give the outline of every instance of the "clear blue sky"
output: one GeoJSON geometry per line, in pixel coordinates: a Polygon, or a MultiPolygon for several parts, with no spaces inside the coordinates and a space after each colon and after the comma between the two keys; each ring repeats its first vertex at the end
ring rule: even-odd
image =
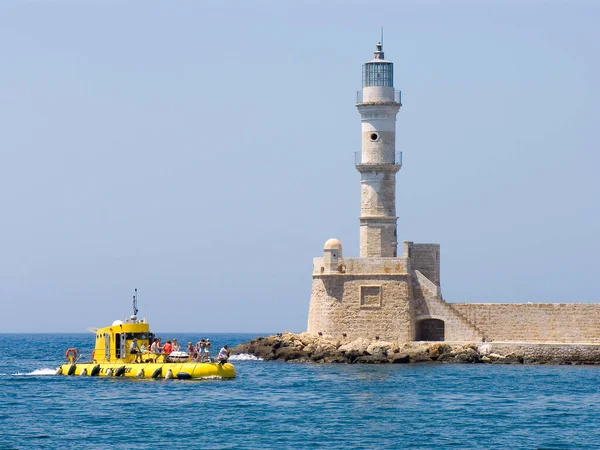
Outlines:
{"type": "Polygon", "coordinates": [[[596,271],[600,254],[599,167],[600,68],[598,54],[600,7],[598,2],[449,2],[443,1],[313,2],[18,1],[0,2],[0,332],[84,331],[130,314],[132,289],[139,288],[140,315],[149,317],[155,330],[212,332],[305,330],[310,295],[312,258],[321,255],[324,241],[334,236],[342,241],[345,256],[358,256],[360,177],[353,165],[353,153],[360,149],[360,119],[353,103],[361,82],[361,64],[370,59],[383,24],[386,58],[395,62],[395,84],[403,93],[403,107],[398,116],[397,150],[403,151],[404,165],[397,178],[398,239],[442,244],[442,289],[447,302],[599,302],[596,271]]]}

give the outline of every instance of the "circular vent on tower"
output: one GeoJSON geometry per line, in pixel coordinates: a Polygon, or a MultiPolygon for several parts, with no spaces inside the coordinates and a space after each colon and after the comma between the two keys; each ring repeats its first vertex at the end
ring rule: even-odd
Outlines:
{"type": "Polygon", "coordinates": [[[377,141],[379,139],[379,135],[376,133],[371,133],[370,136],[370,140],[373,141],[377,141]]]}

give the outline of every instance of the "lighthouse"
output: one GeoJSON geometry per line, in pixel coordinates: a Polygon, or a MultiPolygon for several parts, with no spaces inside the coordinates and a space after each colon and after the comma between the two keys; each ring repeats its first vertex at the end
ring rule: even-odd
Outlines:
{"type": "Polygon", "coordinates": [[[361,118],[361,150],[355,153],[355,163],[361,179],[360,257],[350,257],[343,252],[342,242],[332,237],[324,243],[322,256],[313,259],[312,285],[308,317],[307,332],[321,336],[331,336],[345,343],[360,338],[374,340],[403,342],[414,341],[454,341],[481,342],[484,338],[482,331],[470,318],[481,314],[478,309],[462,305],[467,314],[446,303],[442,297],[440,281],[440,244],[405,241],[399,249],[397,238],[397,220],[395,200],[395,178],[402,165],[401,153],[396,151],[396,117],[401,107],[401,93],[394,88],[394,67],[392,62],[385,60],[382,42],[378,42],[373,59],[362,65],[362,88],[357,94],[356,106],[361,118]]]}
{"type": "Polygon", "coordinates": [[[395,202],[395,178],[402,165],[401,152],[396,152],[396,116],[401,106],[401,93],[394,88],[394,70],[393,63],[384,59],[383,44],[379,41],[372,60],[363,64],[362,77],[362,90],[358,91],[356,106],[361,117],[362,129],[362,144],[361,151],[355,153],[355,165],[361,176],[360,256],[361,258],[390,257],[397,257],[397,220],[395,202]]]}

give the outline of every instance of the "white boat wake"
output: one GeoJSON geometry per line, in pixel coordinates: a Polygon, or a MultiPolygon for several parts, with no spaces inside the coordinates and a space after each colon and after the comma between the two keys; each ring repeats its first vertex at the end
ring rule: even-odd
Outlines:
{"type": "Polygon", "coordinates": [[[41,368],[28,373],[16,373],[12,375],[17,376],[40,376],[55,375],[56,371],[56,369],[45,368],[41,368]]]}

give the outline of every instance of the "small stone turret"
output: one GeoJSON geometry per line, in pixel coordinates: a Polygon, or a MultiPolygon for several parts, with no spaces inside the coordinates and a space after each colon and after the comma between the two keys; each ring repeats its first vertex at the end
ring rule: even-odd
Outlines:
{"type": "Polygon", "coordinates": [[[324,245],[324,266],[326,272],[338,272],[338,268],[340,261],[342,257],[342,246],[339,240],[333,238],[326,241],[324,245]]]}

